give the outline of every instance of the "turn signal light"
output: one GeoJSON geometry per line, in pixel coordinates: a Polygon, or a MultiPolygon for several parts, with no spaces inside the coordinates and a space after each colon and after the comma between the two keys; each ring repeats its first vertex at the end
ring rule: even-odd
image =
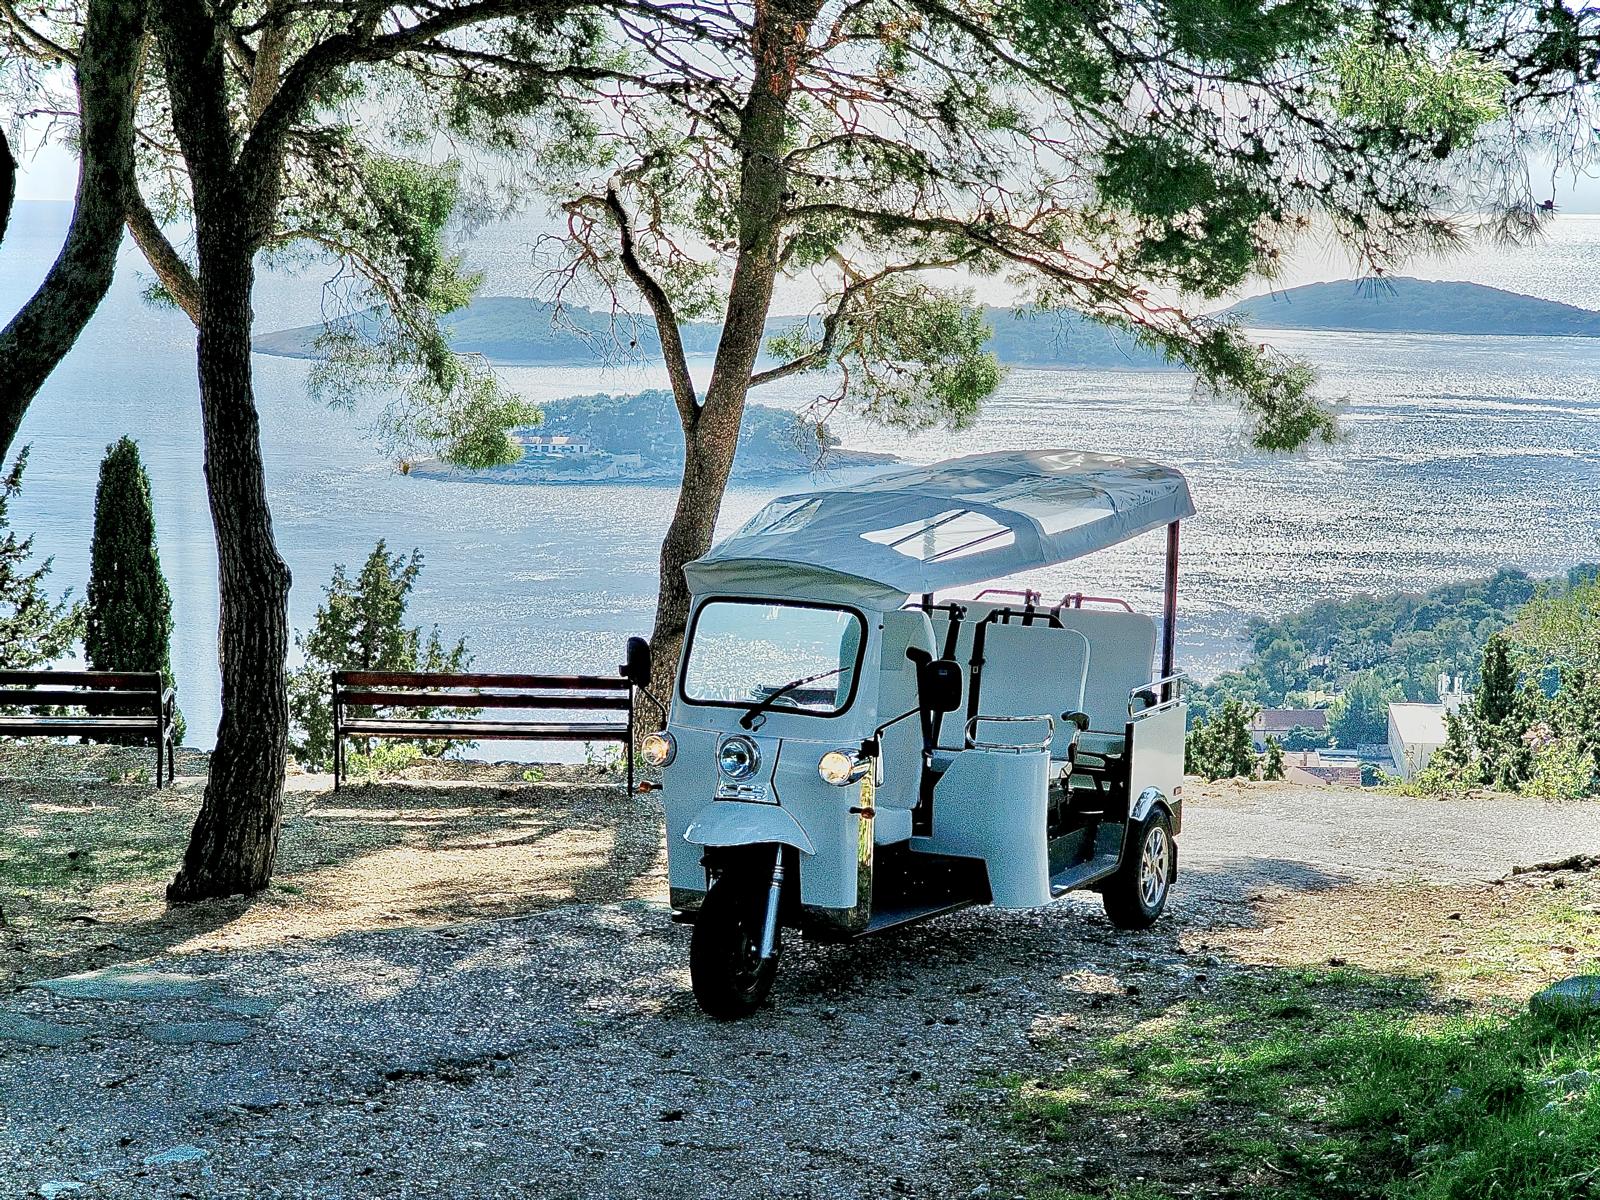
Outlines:
{"type": "Polygon", "coordinates": [[[834,750],[824,754],[818,763],[818,774],[823,781],[833,786],[845,786],[860,778],[860,770],[861,764],[855,756],[843,750],[834,750]]]}
{"type": "Polygon", "coordinates": [[[675,738],[668,732],[663,731],[647,735],[641,742],[640,752],[645,762],[654,767],[664,767],[673,761],[676,751],[675,738]]]}

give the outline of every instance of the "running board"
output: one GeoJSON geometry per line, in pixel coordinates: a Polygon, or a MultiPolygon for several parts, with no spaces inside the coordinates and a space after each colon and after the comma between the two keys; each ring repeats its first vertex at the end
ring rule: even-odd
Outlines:
{"type": "Polygon", "coordinates": [[[1058,899],[1074,890],[1080,890],[1113,874],[1119,865],[1119,857],[1115,855],[1102,855],[1067,868],[1051,876],[1050,883],[1052,899],[1058,899]]]}
{"type": "Polygon", "coordinates": [[[866,926],[855,936],[860,937],[886,929],[916,923],[972,906],[978,901],[971,899],[958,899],[929,904],[887,909],[874,912],[866,926]]]}

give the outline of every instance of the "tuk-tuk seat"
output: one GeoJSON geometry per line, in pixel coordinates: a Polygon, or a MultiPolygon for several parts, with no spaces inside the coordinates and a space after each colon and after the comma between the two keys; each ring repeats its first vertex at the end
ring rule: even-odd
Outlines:
{"type": "MultiPolygon", "coordinates": [[[[1090,644],[1082,631],[1054,627],[1043,622],[1031,623],[993,621],[986,626],[983,641],[983,660],[978,677],[976,712],[969,706],[946,715],[940,728],[939,745],[947,747],[965,745],[967,726],[972,717],[1049,717],[1053,724],[1050,759],[1065,762],[1078,732],[1078,726],[1062,718],[1064,713],[1082,709],[1090,666],[1090,644]]],[[[971,642],[966,645],[970,665],[971,642]]]]}

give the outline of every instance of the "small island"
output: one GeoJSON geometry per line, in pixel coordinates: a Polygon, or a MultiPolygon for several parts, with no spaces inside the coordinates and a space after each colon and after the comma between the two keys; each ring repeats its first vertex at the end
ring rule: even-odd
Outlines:
{"type": "MultiPolygon", "coordinates": [[[[682,435],[671,394],[664,390],[651,390],[631,395],[589,394],[543,405],[543,424],[513,429],[510,437],[521,448],[521,459],[506,466],[484,469],[460,468],[433,459],[410,464],[406,472],[415,477],[522,484],[603,482],[614,481],[676,483],[681,476],[684,458],[682,435]]],[[[811,472],[870,468],[897,462],[894,455],[842,449],[836,437],[786,410],[751,403],[746,408],[732,475],[737,479],[775,478],[811,472]]]]}
{"type": "Polygon", "coordinates": [[[1316,283],[1245,299],[1223,313],[1256,328],[1415,334],[1592,337],[1600,336],[1600,312],[1474,283],[1398,277],[1316,283]]]}

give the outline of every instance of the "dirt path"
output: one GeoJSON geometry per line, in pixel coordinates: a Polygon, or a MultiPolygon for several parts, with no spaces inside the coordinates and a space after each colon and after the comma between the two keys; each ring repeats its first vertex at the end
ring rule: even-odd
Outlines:
{"type": "Polygon", "coordinates": [[[1454,800],[1422,800],[1351,789],[1304,789],[1278,785],[1222,783],[1210,785],[1190,783],[1197,790],[1189,805],[1182,841],[1184,863],[1206,879],[1205,891],[1239,895],[1264,885],[1302,889],[1362,881],[1403,880],[1446,882],[1500,878],[1515,866],[1554,860],[1579,852],[1600,853],[1600,804],[1563,803],[1500,795],[1454,800]]]}
{"type": "MultiPolygon", "coordinates": [[[[0,1003],[0,1194],[75,1196],[611,1197],[649,1193],[661,1200],[768,1197],[1007,1196],[1030,1151],[1006,1141],[1007,1076],[1050,1069],[1062,1039],[1098,1037],[1173,997],[1204,992],[1220,973],[1296,961],[1407,962],[1464,928],[1511,928],[1542,890],[1488,885],[1514,864],[1600,846],[1600,809],[1508,800],[1448,805],[1347,792],[1220,788],[1190,799],[1175,910],[1149,933],[1118,936],[1087,900],[1029,914],[973,910],[856,946],[788,949],[774,1007],[741,1024],[714,1025],[696,1012],[686,984],[687,933],[647,899],[567,904],[530,915],[426,928],[427,905],[404,909],[411,891],[458,886],[411,876],[393,833],[358,855],[363,889],[408,915],[391,930],[318,925],[312,938],[284,933],[302,898],[289,892],[270,923],[243,937],[229,932],[249,911],[129,974],[14,992],[0,1003]]],[[[1552,956],[1533,934],[1496,942],[1530,990],[1588,949],[1552,956]]],[[[610,876],[618,892],[653,889],[654,853],[633,854],[634,877],[610,876]]],[[[447,812],[450,790],[412,787],[412,801],[447,812]]],[[[537,837],[543,859],[565,857],[565,842],[537,837]]],[[[1474,957],[1461,956],[1462,985],[1477,977],[1474,957]]],[[[510,827],[480,810],[484,826],[510,827]]]]}

